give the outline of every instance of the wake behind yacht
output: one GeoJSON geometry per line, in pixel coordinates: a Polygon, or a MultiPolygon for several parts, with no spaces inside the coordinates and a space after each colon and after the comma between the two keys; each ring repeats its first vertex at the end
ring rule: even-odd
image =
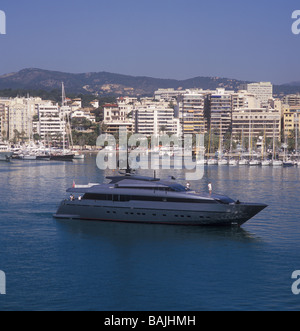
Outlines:
{"type": "Polygon", "coordinates": [[[264,204],[241,203],[225,196],[218,195],[200,194],[193,191],[179,184],[175,180],[166,181],[150,177],[144,177],[128,174],[123,176],[107,177],[111,182],[107,184],[92,184],[85,186],[74,186],[66,191],[71,194],[70,199],[62,201],[54,217],[58,219],[72,219],[98,221],[142,223],[155,224],[184,225],[194,225],[198,226],[202,225],[221,226],[242,225],[268,206],[264,204]],[[74,197],[80,195],[77,199],[74,197]]]}

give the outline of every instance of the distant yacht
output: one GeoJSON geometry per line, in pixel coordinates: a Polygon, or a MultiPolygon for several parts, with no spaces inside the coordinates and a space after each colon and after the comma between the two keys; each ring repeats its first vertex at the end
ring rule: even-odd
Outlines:
{"type": "Polygon", "coordinates": [[[209,165],[218,165],[218,160],[216,159],[209,159],[207,163],[209,165]]]}
{"type": "Polygon", "coordinates": [[[261,162],[258,160],[256,160],[252,159],[251,161],[250,159],[249,166],[257,166],[261,165],[261,162]]]}
{"type": "Polygon", "coordinates": [[[239,165],[249,165],[249,161],[247,159],[243,158],[239,161],[239,165]]]}
{"type": "Polygon", "coordinates": [[[272,166],[275,167],[282,167],[283,165],[283,161],[277,160],[273,160],[272,162],[272,166]]]}
{"type": "Polygon", "coordinates": [[[10,161],[12,157],[13,153],[9,148],[8,144],[4,143],[5,142],[0,142],[0,161],[10,161]]]}
{"type": "Polygon", "coordinates": [[[150,177],[142,177],[130,174],[127,174],[123,176],[107,177],[111,182],[107,184],[92,184],[85,186],[74,186],[66,191],[71,194],[70,199],[62,201],[54,217],[58,219],[72,219],[98,221],[121,222],[157,224],[200,226],[202,225],[221,226],[242,225],[268,206],[260,203],[259,204],[243,203],[224,196],[213,194],[199,194],[179,184],[173,180],[166,181],[150,177]],[[80,197],[75,198],[76,195],[80,197]]]}

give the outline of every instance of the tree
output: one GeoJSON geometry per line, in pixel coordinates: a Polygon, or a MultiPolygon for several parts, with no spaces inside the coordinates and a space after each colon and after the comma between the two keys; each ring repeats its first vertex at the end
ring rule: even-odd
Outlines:
{"type": "Polygon", "coordinates": [[[13,140],[12,140],[14,144],[18,143],[20,140],[20,132],[16,129],[14,129],[14,136],[13,140]]]}
{"type": "Polygon", "coordinates": [[[34,141],[40,141],[41,140],[41,136],[39,134],[35,133],[33,136],[34,141]]]}

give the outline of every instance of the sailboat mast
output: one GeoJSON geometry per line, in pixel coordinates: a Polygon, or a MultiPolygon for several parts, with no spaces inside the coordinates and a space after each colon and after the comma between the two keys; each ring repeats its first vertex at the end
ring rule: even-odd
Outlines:
{"type": "Polygon", "coordinates": [[[65,95],[64,84],[62,81],[62,109],[63,125],[62,130],[63,128],[63,152],[65,153],[65,125],[66,125],[65,122],[65,108],[64,110],[65,102],[65,95]]]}
{"type": "Polygon", "coordinates": [[[295,143],[296,157],[298,157],[298,137],[299,123],[298,114],[295,114],[295,120],[294,118],[295,124],[295,143]]]}
{"type": "Polygon", "coordinates": [[[274,161],[276,157],[275,153],[276,153],[275,138],[275,121],[274,119],[273,128],[273,161],[274,161]]]}

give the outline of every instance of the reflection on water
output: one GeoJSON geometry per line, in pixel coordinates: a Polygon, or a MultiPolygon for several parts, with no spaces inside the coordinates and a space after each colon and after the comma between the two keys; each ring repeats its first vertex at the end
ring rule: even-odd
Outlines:
{"type": "Polygon", "coordinates": [[[68,232],[71,235],[78,235],[87,236],[95,239],[95,240],[103,238],[113,243],[117,243],[121,240],[133,245],[133,246],[138,242],[166,242],[170,241],[175,242],[184,242],[187,240],[198,240],[203,245],[205,241],[216,240],[227,240],[251,242],[260,241],[260,239],[253,234],[241,228],[236,227],[230,228],[206,227],[167,226],[162,225],[122,223],[98,222],[74,221],[63,220],[58,222],[61,229],[68,232]]]}

